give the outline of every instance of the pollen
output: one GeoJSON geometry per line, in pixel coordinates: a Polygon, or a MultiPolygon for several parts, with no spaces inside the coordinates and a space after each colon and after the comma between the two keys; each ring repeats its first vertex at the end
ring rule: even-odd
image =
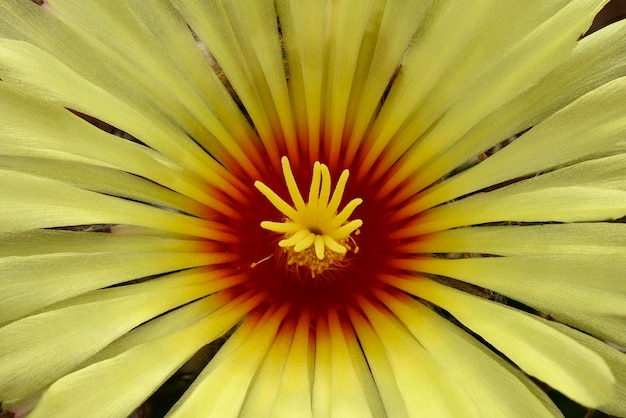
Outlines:
{"type": "Polygon", "coordinates": [[[360,198],[356,198],[347,203],[342,210],[338,212],[350,171],[345,169],[341,174],[333,192],[330,173],[326,165],[315,161],[307,204],[300,192],[287,157],[283,157],[281,161],[284,177],[293,206],[286,202],[262,182],[256,181],[255,186],[284,217],[284,222],[264,221],[259,225],[264,229],[285,235],[283,239],[278,242],[278,246],[283,249],[287,257],[287,264],[309,268],[313,277],[328,269],[341,266],[347,253],[351,251],[357,253],[358,247],[351,235],[359,235],[359,229],[363,223],[360,219],[349,220],[355,209],[364,201],[360,198]]]}

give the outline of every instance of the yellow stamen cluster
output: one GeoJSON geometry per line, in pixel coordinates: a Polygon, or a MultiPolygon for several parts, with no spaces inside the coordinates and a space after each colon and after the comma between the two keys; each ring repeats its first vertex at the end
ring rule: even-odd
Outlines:
{"type": "Polygon", "coordinates": [[[351,237],[352,233],[358,234],[358,229],[364,223],[359,219],[348,221],[356,207],[362,203],[362,199],[358,198],[352,200],[338,213],[338,209],[343,195],[349,174],[348,170],[343,171],[331,196],[331,181],[329,168],[325,165],[315,161],[307,204],[305,203],[297,185],[287,158],[283,157],[281,161],[283,172],[289,193],[294,203],[294,208],[287,203],[262,182],[256,181],[255,186],[287,219],[283,222],[275,222],[267,221],[261,222],[261,227],[274,232],[283,233],[285,237],[277,244],[286,251],[288,264],[309,267],[313,276],[320,273],[341,261],[349,250],[357,252],[358,248],[351,237]]]}

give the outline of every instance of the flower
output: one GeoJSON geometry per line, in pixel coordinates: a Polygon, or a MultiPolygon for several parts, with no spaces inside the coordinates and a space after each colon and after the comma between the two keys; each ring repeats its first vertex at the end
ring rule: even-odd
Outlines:
{"type": "Polygon", "coordinates": [[[626,358],[606,342],[625,346],[626,284],[626,226],[616,220],[626,215],[626,24],[619,22],[581,38],[605,1],[500,2],[228,0],[213,1],[51,0],[42,7],[24,0],[0,2],[0,272],[0,398],[5,409],[32,417],[79,416],[127,417],[201,348],[227,335],[226,342],[172,408],[169,416],[533,417],[562,415],[543,388],[549,387],[587,407],[626,417],[626,358]]]}

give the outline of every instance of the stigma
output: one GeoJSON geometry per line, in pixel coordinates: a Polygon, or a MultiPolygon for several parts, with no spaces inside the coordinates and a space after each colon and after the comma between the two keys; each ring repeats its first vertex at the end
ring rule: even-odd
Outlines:
{"type": "Polygon", "coordinates": [[[316,161],[314,165],[307,203],[300,192],[287,157],[282,157],[281,162],[284,177],[293,206],[286,202],[262,182],[256,181],[254,185],[284,217],[284,222],[264,221],[259,225],[264,229],[284,235],[283,239],[278,242],[278,246],[283,249],[287,257],[287,264],[309,268],[313,277],[330,268],[334,268],[342,264],[348,251],[358,253],[358,247],[351,235],[359,235],[359,229],[363,223],[360,219],[349,220],[353,212],[364,201],[359,198],[352,199],[339,211],[349,174],[347,169],[342,172],[333,192],[332,188],[330,172],[327,166],[316,161]]]}

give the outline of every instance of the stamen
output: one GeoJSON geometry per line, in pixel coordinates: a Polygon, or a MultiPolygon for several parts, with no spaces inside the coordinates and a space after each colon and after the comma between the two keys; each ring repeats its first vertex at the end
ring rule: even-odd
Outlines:
{"type": "Polygon", "coordinates": [[[327,166],[318,162],[314,164],[307,204],[300,192],[287,157],[282,157],[281,163],[287,188],[294,205],[292,207],[262,182],[256,181],[255,186],[285,218],[284,222],[261,221],[262,228],[279,233],[284,233],[284,238],[277,244],[286,252],[288,265],[304,266],[310,269],[313,277],[338,264],[343,260],[348,251],[358,252],[358,247],[351,234],[358,235],[363,222],[359,219],[348,220],[354,211],[363,201],[359,198],[353,199],[337,214],[349,174],[347,169],[342,172],[331,197],[332,186],[330,172],[327,166]]]}

